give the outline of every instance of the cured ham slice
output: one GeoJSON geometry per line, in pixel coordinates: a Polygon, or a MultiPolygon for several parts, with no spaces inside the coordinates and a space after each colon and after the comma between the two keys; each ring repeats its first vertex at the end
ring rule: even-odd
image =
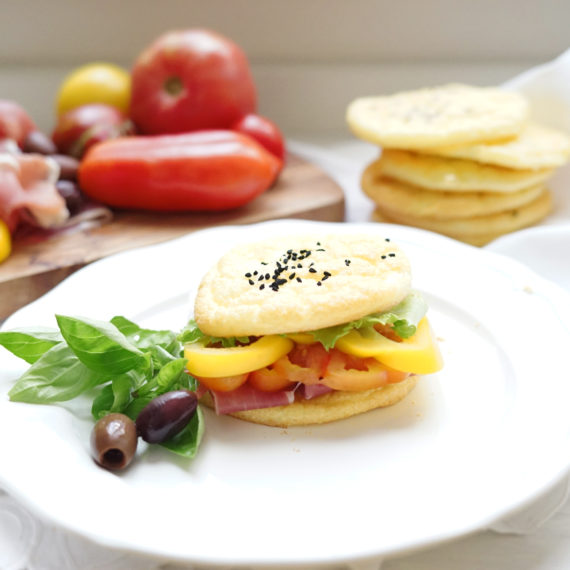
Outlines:
{"type": "Polygon", "coordinates": [[[69,213],[64,200],[57,190],[56,184],[59,174],[59,167],[53,159],[37,154],[14,154],[6,152],[0,154],[0,218],[6,222],[12,233],[21,221],[44,228],[52,228],[60,226],[68,219],[69,213]]]}
{"type": "Polygon", "coordinates": [[[255,389],[246,383],[234,390],[229,392],[222,392],[210,391],[215,407],[216,414],[228,414],[248,410],[291,404],[294,400],[295,396],[295,389],[272,392],[266,392],[255,389]]]}

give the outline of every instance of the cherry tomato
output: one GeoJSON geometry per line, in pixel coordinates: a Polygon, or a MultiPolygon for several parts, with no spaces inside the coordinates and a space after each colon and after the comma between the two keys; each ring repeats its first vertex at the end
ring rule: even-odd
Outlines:
{"type": "Polygon", "coordinates": [[[286,151],[284,137],[276,124],[267,118],[256,114],[251,113],[246,115],[238,121],[232,126],[232,130],[248,135],[257,141],[269,151],[283,161],[285,159],[286,151]]]}
{"type": "Polygon", "coordinates": [[[85,65],[78,68],[65,77],[57,95],[56,105],[58,115],[85,104],[100,103],[115,107],[123,112],[128,112],[130,97],[130,75],[125,69],[113,64],[97,62],[85,65]]]}
{"type": "Polygon", "coordinates": [[[4,221],[0,219],[0,263],[9,256],[11,251],[11,235],[7,225],[4,221]]]}
{"type": "Polygon", "coordinates": [[[256,110],[257,98],[254,82],[246,55],[238,45],[221,35],[208,30],[197,29],[168,32],[161,36],[140,54],[135,63],[132,72],[132,92],[130,115],[141,134],[166,134],[208,129],[228,129],[241,117],[256,110]]]}

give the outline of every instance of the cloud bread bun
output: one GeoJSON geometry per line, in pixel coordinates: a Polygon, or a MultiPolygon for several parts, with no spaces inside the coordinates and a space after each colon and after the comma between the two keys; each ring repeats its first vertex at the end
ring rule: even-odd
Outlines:
{"type": "MultiPolygon", "coordinates": [[[[235,412],[229,415],[250,422],[275,427],[281,427],[302,426],[327,423],[343,419],[378,408],[394,405],[406,397],[415,386],[418,380],[418,376],[412,375],[403,381],[380,388],[358,392],[338,391],[331,392],[309,400],[297,399],[290,405],[235,412]]],[[[211,396],[207,393],[199,400],[209,407],[213,407],[211,396]]]]}
{"type": "Polygon", "coordinates": [[[263,241],[239,246],[224,255],[202,280],[195,300],[194,317],[200,329],[206,334],[219,337],[238,336],[252,336],[309,331],[348,322],[372,313],[384,311],[396,305],[406,297],[411,287],[410,264],[404,253],[389,239],[367,235],[316,235],[271,238],[263,241]]]}

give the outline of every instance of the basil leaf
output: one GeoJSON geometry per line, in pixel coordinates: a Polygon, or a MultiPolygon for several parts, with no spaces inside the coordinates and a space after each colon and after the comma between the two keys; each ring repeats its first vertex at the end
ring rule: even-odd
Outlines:
{"type": "Polygon", "coordinates": [[[109,413],[113,404],[114,398],[113,389],[111,384],[108,384],[103,387],[101,391],[95,398],[92,403],[91,412],[94,418],[97,420],[103,417],[109,413]]]}
{"type": "Polygon", "coordinates": [[[167,351],[172,356],[179,357],[181,348],[180,343],[177,339],[177,335],[173,331],[167,330],[159,330],[143,329],[136,324],[121,316],[116,316],[111,319],[111,323],[117,327],[119,331],[125,335],[129,341],[141,349],[160,347],[167,351]]]}
{"type": "Polygon", "coordinates": [[[202,438],[204,430],[204,423],[203,412],[199,406],[194,415],[186,426],[181,431],[165,442],[160,445],[177,454],[187,458],[194,458],[196,454],[202,438]]]}
{"type": "Polygon", "coordinates": [[[111,384],[113,396],[113,402],[110,411],[113,412],[122,412],[127,407],[131,400],[131,378],[127,375],[122,375],[120,376],[114,377],[111,384]]]}
{"type": "Polygon", "coordinates": [[[81,362],[91,370],[110,375],[121,374],[138,367],[147,368],[150,364],[149,359],[120,332],[113,324],[101,321],[56,315],[56,320],[65,340],[81,362]]]}
{"type": "Polygon", "coordinates": [[[142,410],[155,396],[155,394],[148,394],[150,395],[139,396],[132,400],[123,412],[133,420],[136,420],[139,414],[142,410]]]}
{"type": "Polygon", "coordinates": [[[16,356],[31,364],[35,362],[46,352],[52,347],[63,340],[60,332],[55,329],[15,329],[11,331],[0,332],[0,345],[4,347],[16,356]]]}
{"type": "Polygon", "coordinates": [[[87,368],[77,357],[66,344],[62,342],[54,346],[40,357],[18,380],[8,393],[11,401],[42,404],[69,400],[105,381],[105,377],[87,368]]]}

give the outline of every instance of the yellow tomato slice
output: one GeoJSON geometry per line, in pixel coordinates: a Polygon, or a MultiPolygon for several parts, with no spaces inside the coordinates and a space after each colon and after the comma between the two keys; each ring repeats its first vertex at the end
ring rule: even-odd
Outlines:
{"type": "Polygon", "coordinates": [[[297,344],[307,345],[308,344],[313,344],[315,341],[314,336],[309,333],[293,333],[285,335],[292,340],[297,344]]]}
{"type": "Polygon", "coordinates": [[[294,344],[292,340],[278,335],[267,335],[248,345],[224,348],[206,347],[204,343],[198,342],[186,344],[184,348],[184,355],[187,360],[187,369],[189,373],[197,376],[217,378],[215,377],[233,376],[259,369],[268,366],[287,353],[292,349],[294,344]]]}
{"type": "Polygon", "coordinates": [[[398,342],[389,339],[369,327],[363,335],[355,329],[337,341],[334,347],[345,353],[364,358],[371,357],[396,370],[420,374],[427,374],[435,372],[441,369],[443,365],[442,357],[427,318],[424,317],[418,325],[416,333],[411,337],[398,342]]]}

